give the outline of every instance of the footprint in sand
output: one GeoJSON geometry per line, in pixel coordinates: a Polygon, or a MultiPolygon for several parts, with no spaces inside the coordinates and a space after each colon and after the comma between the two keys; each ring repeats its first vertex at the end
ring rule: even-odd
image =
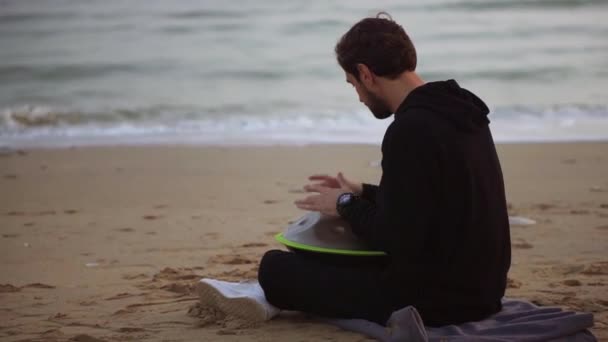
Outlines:
{"type": "Polygon", "coordinates": [[[23,216],[27,214],[25,212],[17,211],[11,211],[4,214],[7,216],[23,216]]]}
{"type": "Polygon", "coordinates": [[[15,238],[21,236],[18,234],[3,234],[2,237],[5,238],[15,238]]]}
{"type": "Polygon", "coordinates": [[[264,200],[263,203],[266,204],[275,204],[280,202],[277,200],[264,200]]]}
{"type": "Polygon", "coordinates": [[[77,342],[106,342],[106,340],[99,339],[89,335],[84,334],[80,334],[71,338],[70,341],[77,342]]]}
{"type": "Polygon", "coordinates": [[[22,289],[11,284],[0,284],[0,293],[9,293],[22,291],[20,290],[22,289]]]}
{"type": "Polygon", "coordinates": [[[512,243],[512,248],[519,249],[529,249],[533,248],[533,245],[522,239],[519,239],[518,242],[512,243]]]}
{"type": "Polygon", "coordinates": [[[55,215],[58,213],[54,210],[48,210],[46,211],[41,211],[33,213],[33,215],[40,216],[44,216],[55,215]]]}
{"type": "Polygon", "coordinates": [[[598,262],[592,263],[588,265],[580,272],[581,274],[593,276],[594,275],[608,275],[608,262],[605,262],[601,261],[603,262],[598,262]]]}
{"type": "Polygon", "coordinates": [[[208,275],[209,277],[222,280],[229,281],[240,281],[250,279],[257,279],[257,276],[259,268],[256,266],[246,270],[234,269],[217,273],[213,273],[208,275]]]}
{"type": "Polygon", "coordinates": [[[95,301],[82,301],[78,303],[80,306],[93,306],[99,304],[95,301]]]}
{"type": "Polygon", "coordinates": [[[160,204],[153,207],[156,209],[163,209],[168,208],[168,205],[164,204],[160,204]]]}
{"type": "Polygon", "coordinates": [[[121,293],[120,293],[110,297],[103,299],[107,301],[113,300],[117,300],[122,299],[139,296],[144,295],[142,294],[133,294],[127,292],[121,293]]]}
{"type": "Polygon", "coordinates": [[[30,283],[32,284],[28,284],[21,287],[24,288],[30,288],[47,289],[53,289],[57,287],[51,285],[40,283],[30,283]]]}
{"type": "Polygon", "coordinates": [[[4,177],[5,179],[9,179],[14,180],[18,178],[19,177],[15,174],[5,174],[4,177]]]}
{"type": "Polygon", "coordinates": [[[564,280],[562,283],[567,286],[581,286],[582,284],[579,280],[575,279],[566,279],[568,280],[564,280]]]}
{"type": "Polygon", "coordinates": [[[144,215],[142,218],[146,220],[154,220],[159,219],[163,217],[162,215],[144,215]]]}
{"type": "Polygon", "coordinates": [[[218,255],[211,258],[210,258],[209,262],[212,264],[235,265],[243,265],[256,263],[256,261],[246,257],[239,255],[218,255]]]}
{"type": "Polygon", "coordinates": [[[33,226],[36,224],[33,222],[27,222],[23,224],[24,227],[28,227],[33,226]]]}
{"type": "Polygon", "coordinates": [[[219,233],[215,232],[207,232],[209,233],[205,233],[204,236],[208,237],[210,239],[214,239],[214,240],[219,238],[219,233]]]}
{"type": "Polygon", "coordinates": [[[269,246],[265,243],[253,242],[251,243],[247,243],[240,246],[246,248],[257,247],[264,247],[269,246]]]}
{"type": "Polygon", "coordinates": [[[573,209],[572,211],[571,209],[569,213],[575,215],[585,215],[590,214],[590,211],[582,209],[573,209]]]}
{"type": "Polygon", "coordinates": [[[594,229],[603,230],[608,230],[608,225],[602,225],[604,226],[599,226],[594,229]]]}
{"type": "Polygon", "coordinates": [[[139,332],[143,332],[146,331],[146,330],[142,328],[132,327],[122,327],[118,329],[118,332],[125,333],[139,332]]]}
{"type": "Polygon", "coordinates": [[[135,230],[135,229],[128,227],[124,228],[119,228],[115,229],[116,231],[125,232],[134,232],[135,230]]]}
{"type": "Polygon", "coordinates": [[[513,288],[517,289],[521,287],[522,286],[522,282],[519,281],[511,278],[507,278],[507,288],[513,288]]]}
{"type": "Polygon", "coordinates": [[[148,277],[147,275],[143,273],[138,273],[140,274],[126,274],[122,276],[123,279],[128,280],[145,279],[149,278],[148,277]]]}
{"type": "Polygon", "coordinates": [[[182,269],[176,268],[178,269],[167,267],[159,272],[153,275],[153,280],[169,280],[173,281],[180,280],[186,280],[199,279],[203,277],[196,274],[193,274],[187,270],[182,269]]]}
{"type": "Polygon", "coordinates": [[[53,316],[49,317],[49,320],[59,319],[63,319],[68,317],[68,315],[63,313],[58,313],[53,316]]]}
{"type": "Polygon", "coordinates": [[[543,211],[555,208],[557,207],[556,205],[544,203],[540,203],[532,206],[532,208],[541,210],[543,211]]]}
{"type": "Polygon", "coordinates": [[[162,289],[170,292],[182,294],[188,294],[193,293],[194,289],[194,287],[190,284],[170,283],[169,284],[159,287],[162,289]]]}
{"type": "Polygon", "coordinates": [[[65,212],[63,213],[70,215],[72,215],[77,213],[80,211],[73,209],[68,209],[63,211],[65,212]]]}
{"type": "Polygon", "coordinates": [[[603,203],[598,206],[603,209],[608,209],[608,203],[603,203]]]}

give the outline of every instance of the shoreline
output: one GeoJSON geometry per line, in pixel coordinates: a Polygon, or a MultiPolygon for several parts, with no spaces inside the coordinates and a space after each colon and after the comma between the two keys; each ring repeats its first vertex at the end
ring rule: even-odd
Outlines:
{"type": "MultiPolygon", "coordinates": [[[[381,139],[377,142],[363,141],[359,142],[347,141],[294,141],[249,139],[226,141],[197,141],[185,138],[181,140],[175,139],[167,140],[144,137],[137,139],[133,137],[110,141],[106,138],[94,141],[78,140],[30,142],[0,142],[0,152],[14,150],[43,150],[89,148],[162,148],[166,147],[171,148],[264,148],[276,148],[328,146],[381,146],[381,139]]],[[[496,146],[503,145],[570,144],[601,144],[608,143],[608,137],[602,138],[560,139],[501,140],[495,141],[496,146]]]]}

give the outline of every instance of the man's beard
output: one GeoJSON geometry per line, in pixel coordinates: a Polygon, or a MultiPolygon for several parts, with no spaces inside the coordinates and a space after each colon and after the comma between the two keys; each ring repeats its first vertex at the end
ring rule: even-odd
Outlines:
{"type": "Polygon", "coordinates": [[[384,101],[380,98],[371,92],[366,90],[366,96],[369,104],[366,104],[369,109],[372,113],[377,119],[385,119],[389,117],[393,114],[384,101]]]}

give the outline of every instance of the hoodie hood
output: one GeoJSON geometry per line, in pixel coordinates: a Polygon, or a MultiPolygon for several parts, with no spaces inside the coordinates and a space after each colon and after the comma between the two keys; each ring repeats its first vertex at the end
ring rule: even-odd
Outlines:
{"type": "Polygon", "coordinates": [[[474,132],[487,126],[490,122],[488,118],[489,110],[485,103],[479,98],[468,90],[461,88],[455,80],[430,82],[416,88],[410,93],[396,111],[395,118],[405,114],[409,109],[418,108],[423,108],[439,115],[459,129],[470,132],[474,132]]]}

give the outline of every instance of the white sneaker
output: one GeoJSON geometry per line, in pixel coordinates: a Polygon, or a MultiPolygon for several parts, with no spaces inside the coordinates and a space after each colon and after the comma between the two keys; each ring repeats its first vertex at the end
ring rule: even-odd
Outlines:
{"type": "Polygon", "coordinates": [[[202,305],[216,308],[228,315],[234,316],[254,322],[268,321],[278,314],[280,310],[272,305],[267,301],[263,290],[257,281],[247,283],[243,282],[239,283],[222,281],[213,279],[203,278],[198,283],[196,289],[202,305]]]}

